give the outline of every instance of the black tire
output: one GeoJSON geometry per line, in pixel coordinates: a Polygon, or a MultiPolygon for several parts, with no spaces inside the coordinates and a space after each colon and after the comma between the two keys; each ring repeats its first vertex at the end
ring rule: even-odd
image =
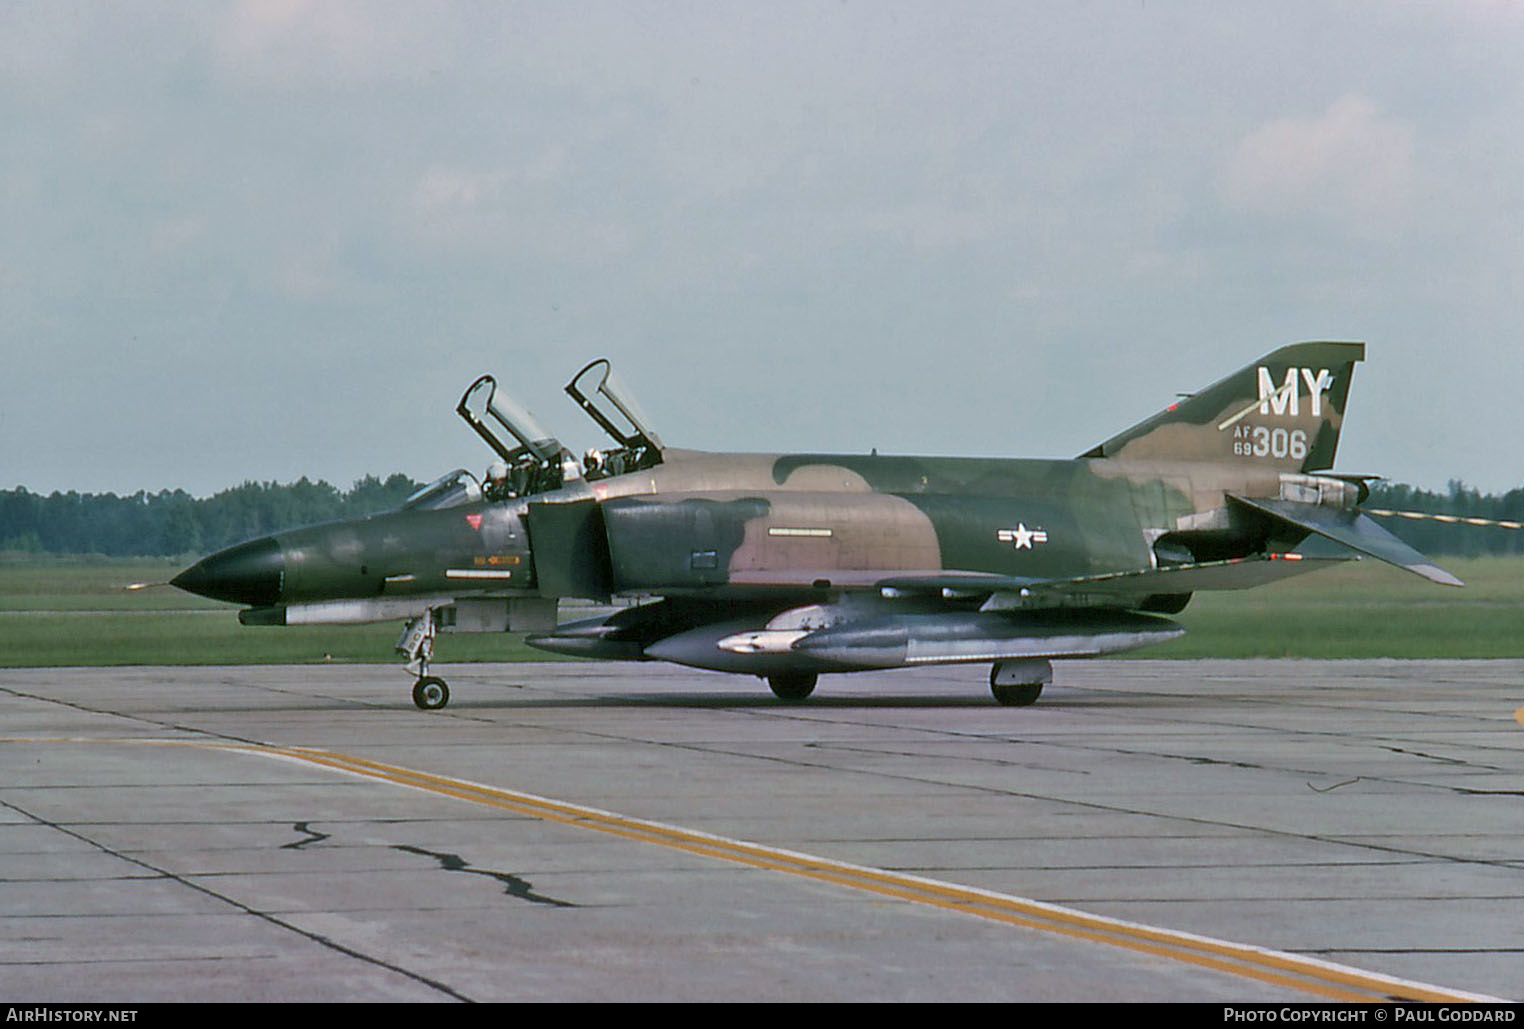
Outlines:
{"type": "Polygon", "coordinates": [[[1030,706],[1037,701],[1043,689],[1043,683],[1027,684],[1007,684],[1001,685],[991,682],[991,691],[997,703],[1003,706],[1030,706]]]}
{"type": "Polygon", "coordinates": [[[768,676],[767,680],[771,690],[778,699],[790,702],[800,702],[811,696],[819,677],[813,673],[782,673],[768,676]]]}
{"type": "Polygon", "coordinates": [[[412,691],[412,699],[416,706],[423,710],[437,710],[446,706],[450,698],[449,688],[443,679],[433,676],[427,676],[419,679],[415,684],[412,691]]]}

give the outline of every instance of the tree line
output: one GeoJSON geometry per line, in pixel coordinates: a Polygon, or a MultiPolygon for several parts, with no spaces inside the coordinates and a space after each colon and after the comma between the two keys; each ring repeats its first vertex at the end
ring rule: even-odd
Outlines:
{"type": "MultiPolygon", "coordinates": [[[[256,537],[307,524],[368,515],[395,508],[421,484],[400,473],[382,479],[367,475],[345,492],[324,481],[313,482],[304,477],[291,484],[249,482],[198,500],[181,490],[128,495],[64,493],[34,494],[22,487],[0,493],[0,552],[51,554],[98,554],[117,557],[180,557],[208,553],[256,537]]],[[[1501,495],[1484,494],[1455,480],[1441,493],[1397,483],[1376,482],[1364,507],[1524,523],[1524,486],[1501,495]]],[[[1379,523],[1426,554],[1472,556],[1524,553],[1524,530],[1383,517],[1379,523]]]]}
{"type": "MultiPolygon", "coordinates": [[[[1480,519],[1485,521],[1524,524],[1524,486],[1499,495],[1482,493],[1458,480],[1451,480],[1444,492],[1430,491],[1399,483],[1376,482],[1371,484],[1371,495],[1362,508],[1414,512],[1447,517],[1480,519]]],[[[1434,520],[1416,520],[1398,517],[1377,517],[1380,525],[1425,554],[1476,557],[1490,555],[1524,555],[1524,529],[1503,525],[1483,526],[1434,520]]]]}
{"type": "Polygon", "coordinates": [[[367,475],[345,492],[324,481],[313,482],[304,477],[291,484],[247,482],[207,498],[194,498],[182,490],[142,491],[129,495],[57,492],[44,496],[21,487],[0,493],[0,552],[51,554],[98,554],[115,557],[179,557],[208,553],[256,537],[302,525],[379,513],[399,506],[420,484],[399,472],[383,480],[367,475]]]}

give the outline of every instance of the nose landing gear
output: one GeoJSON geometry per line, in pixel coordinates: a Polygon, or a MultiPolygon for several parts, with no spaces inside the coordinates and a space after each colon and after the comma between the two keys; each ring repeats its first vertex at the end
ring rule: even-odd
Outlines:
{"type": "Polygon", "coordinates": [[[437,627],[433,609],[429,609],[421,616],[408,621],[396,645],[397,652],[407,659],[406,669],[417,677],[412,690],[412,698],[415,705],[421,710],[437,710],[447,706],[450,696],[448,685],[442,678],[428,674],[428,667],[432,654],[437,627]]]}

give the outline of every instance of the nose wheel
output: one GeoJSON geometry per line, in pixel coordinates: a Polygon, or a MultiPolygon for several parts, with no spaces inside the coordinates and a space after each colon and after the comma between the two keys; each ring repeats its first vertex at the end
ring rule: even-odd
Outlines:
{"type": "Polygon", "coordinates": [[[407,659],[407,669],[418,676],[412,690],[412,698],[416,707],[423,710],[437,710],[447,706],[450,696],[448,685],[442,678],[427,674],[437,628],[433,610],[429,609],[421,616],[410,620],[406,625],[396,645],[397,652],[407,659]]]}
{"type": "Polygon", "coordinates": [[[423,676],[417,680],[412,690],[412,698],[415,705],[421,710],[436,710],[444,707],[448,703],[450,694],[447,682],[436,676],[423,676]]]}

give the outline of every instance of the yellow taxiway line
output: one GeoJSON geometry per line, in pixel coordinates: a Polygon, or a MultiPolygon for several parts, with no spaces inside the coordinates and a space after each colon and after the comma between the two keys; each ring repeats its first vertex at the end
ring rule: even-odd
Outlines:
{"type": "Polygon", "coordinates": [[[1333,1000],[1351,1002],[1417,1001],[1438,1003],[1499,1002],[1503,999],[1405,980],[1293,954],[1100,916],[1017,896],[855,864],[696,831],[521,792],[328,751],[307,748],[181,740],[114,740],[108,742],[186,746],[285,760],[482,805],[526,816],[760,869],[777,872],[1048,933],[1104,944],[1242,977],[1333,1000]]]}
{"type": "Polygon", "coordinates": [[[1340,1001],[1493,1002],[1497,999],[1390,977],[1301,956],[1099,916],[1025,898],[884,870],[724,837],[516,791],[326,751],[283,747],[234,747],[217,744],[224,749],[278,757],[534,817],[707,857],[869,892],[881,896],[937,907],[1012,925],[1119,947],[1340,1001]]]}

